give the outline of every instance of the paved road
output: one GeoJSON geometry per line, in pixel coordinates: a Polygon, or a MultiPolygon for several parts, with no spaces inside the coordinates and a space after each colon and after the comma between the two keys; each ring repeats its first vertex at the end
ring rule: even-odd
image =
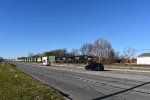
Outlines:
{"type": "Polygon", "coordinates": [[[57,66],[48,67],[44,66],[27,64],[23,63],[14,63],[17,67],[19,69],[42,82],[47,84],[59,90],[65,94],[71,99],[76,100],[150,100],[150,73],[125,71],[113,71],[109,70],[103,71],[87,71],[83,69],[76,68],[62,67],[55,67],[57,66]]]}

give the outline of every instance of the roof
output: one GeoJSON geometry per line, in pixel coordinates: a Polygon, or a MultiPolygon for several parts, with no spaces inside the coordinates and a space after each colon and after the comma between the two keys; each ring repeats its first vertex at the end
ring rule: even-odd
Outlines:
{"type": "Polygon", "coordinates": [[[138,56],[139,57],[150,57],[150,53],[144,53],[138,56]]]}

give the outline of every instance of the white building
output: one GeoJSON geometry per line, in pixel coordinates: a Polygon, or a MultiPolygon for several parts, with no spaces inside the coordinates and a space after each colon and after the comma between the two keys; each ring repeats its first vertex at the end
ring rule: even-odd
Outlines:
{"type": "Polygon", "coordinates": [[[137,57],[137,64],[141,64],[150,65],[150,53],[145,53],[141,54],[141,55],[137,57]]]}
{"type": "Polygon", "coordinates": [[[47,57],[42,57],[42,61],[47,61],[47,57]]]}

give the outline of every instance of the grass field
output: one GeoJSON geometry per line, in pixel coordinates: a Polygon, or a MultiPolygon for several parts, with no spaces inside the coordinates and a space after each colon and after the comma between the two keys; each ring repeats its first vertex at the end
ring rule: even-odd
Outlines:
{"type": "Polygon", "coordinates": [[[4,62],[0,62],[0,100],[63,100],[63,97],[55,90],[44,84],[43,84],[27,75],[8,64],[4,62]]]}

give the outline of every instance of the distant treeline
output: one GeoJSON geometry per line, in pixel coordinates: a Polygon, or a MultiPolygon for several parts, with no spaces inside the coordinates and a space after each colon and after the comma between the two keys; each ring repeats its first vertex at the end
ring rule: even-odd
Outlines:
{"type": "Polygon", "coordinates": [[[0,62],[2,62],[4,60],[1,56],[0,58],[0,62]]]}
{"type": "Polygon", "coordinates": [[[127,48],[125,49],[123,54],[119,54],[119,52],[115,52],[115,49],[114,49],[109,41],[105,39],[98,39],[92,43],[86,43],[82,45],[79,49],[72,49],[72,51],[70,52],[67,51],[67,49],[57,49],[36,54],[32,53],[30,53],[29,52],[28,57],[35,58],[40,57],[44,57],[55,56],[55,58],[56,62],[60,62],[58,61],[65,62],[86,62],[89,60],[85,59],[81,59],[82,58],[86,57],[90,57],[91,60],[95,62],[108,63],[116,63],[125,62],[129,62],[130,58],[132,58],[133,54],[134,54],[134,50],[130,48],[127,48]],[[77,58],[81,58],[79,59],[75,59],[77,58]]]}

